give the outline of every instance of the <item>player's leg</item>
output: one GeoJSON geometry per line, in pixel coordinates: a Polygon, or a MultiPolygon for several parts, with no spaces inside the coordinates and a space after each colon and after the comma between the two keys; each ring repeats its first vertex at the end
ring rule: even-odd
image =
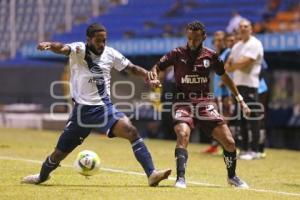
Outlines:
{"type": "MultiPolygon", "coordinates": [[[[59,165],[61,161],[81,143],[85,137],[81,137],[77,139],[66,140],[64,139],[66,134],[64,131],[58,141],[58,144],[54,151],[47,157],[43,163],[39,174],[31,175],[28,176],[23,178],[22,182],[24,183],[35,184],[39,184],[49,179],[49,177],[50,173],[56,169],[59,165]],[[68,149],[66,150],[61,150],[60,151],[61,147],[65,147],[68,149]]],[[[81,135],[85,134],[88,135],[90,131],[88,130],[81,130],[81,135]]]]}
{"type": "MultiPolygon", "coordinates": [[[[215,140],[212,138],[212,140],[210,146],[203,151],[201,152],[204,153],[210,154],[214,154],[218,153],[218,149],[219,143],[215,140]]],[[[217,97],[215,92],[216,99],[215,97],[215,102],[217,106],[220,113],[223,113],[224,111],[224,103],[221,93],[221,88],[217,90],[220,91],[217,93],[217,97]]],[[[215,90],[216,92],[216,89],[215,90]]]]}
{"type": "Polygon", "coordinates": [[[116,121],[116,122],[112,128],[111,132],[114,136],[122,138],[129,140],[132,146],[133,151],[136,158],[143,168],[148,178],[149,184],[151,186],[157,186],[161,180],[167,179],[171,172],[170,168],[169,170],[156,171],[153,163],[151,155],[146,146],[143,140],[140,136],[137,130],[126,116],[123,116],[123,117],[116,121]]]}
{"type": "Polygon", "coordinates": [[[63,152],[60,150],[56,148],[55,149],[46,159],[43,163],[39,174],[39,183],[45,182],[49,177],[50,173],[56,169],[59,165],[59,164],[68,154],[67,152],[63,152]]]}
{"type": "Polygon", "coordinates": [[[176,107],[175,115],[173,116],[174,120],[174,130],[176,134],[177,140],[175,151],[176,166],[177,174],[177,178],[175,183],[175,187],[180,188],[186,188],[185,176],[185,172],[188,158],[188,154],[187,147],[189,143],[190,133],[191,135],[191,130],[195,128],[194,119],[194,107],[190,105],[186,104],[188,105],[181,105],[176,107]]]}
{"type": "Polygon", "coordinates": [[[132,146],[133,151],[137,160],[139,161],[148,177],[150,176],[150,175],[154,170],[155,169],[153,164],[151,155],[148,150],[143,140],[139,135],[138,131],[136,129],[132,124],[128,118],[124,116],[116,122],[116,123],[113,127],[112,132],[114,136],[122,138],[129,140],[132,146]]]}
{"type": "MultiPolygon", "coordinates": [[[[227,91],[222,90],[222,93],[223,95],[216,98],[216,103],[219,111],[222,115],[225,118],[223,119],[226,124],[229,124],[230,120],[233,115],[232,106],[233,105],[231,96],[230,95],[227,91]]],[[[211,146],[204,152],[213,154],[217,153],[221,155],[222,153],[222,151],[218,151],[219,142],[213,139],[212,138],[213,142],[212,141],[211,146]]],[[[204,112],[201,113],[205,113],[205,116],[214,118],[214,116],[212,116],[208,113],[204,112]]]]}
{"type": "Polygon", "coordinates": [[[175,132],[177,137],[177,141],[175,151],[176,167],[177,173],[177,177],[175,185],[175,187],[182,188],[186,188],[185,177],[185,172],[188,158],[188,154],[187,147],[189,143],[189,141],[191,130],[190,126],[187,123],[183,122],[179,122],[174,126],[174,130],[175,132]]]}
{"type": "Polygon", "coordinates": [[[236,151],[235,142],[233,138],[227,125],[226,124],[222,124],[215,127],[212,132],[212,136],[218,141],[219,141],[223,148],[224,158],[225,163],[227,168],[228,173],[228,177],[231,178],[235,176],[236,174],[235,169],[236,171],[236,151]]]}
{"type": "Polygon", "coordinates": [[[248,188],[248,185],[243,181],[236,176],[236,151],[235,142],[233,138],[229,128],[228,128],[227,124],[218,124],[212,131],[212,135],[215,139],[219,141],[219,142],[223,147],[224,161],[226,165],[228,178],[228,183],[236,187],[243,188],[248,188]]]}
{"type": "Polygon", "coordinates": [[[65,129],[64,131],[60,137],[58,141],[58,143],[55,149],[46,159],[43,163],[39,174],[34,175],[30,175],[24,178],[22,182],[24,183],[35,184],[39,184],[49,179],[49,177],[50,173],[56,169],[59,165],[62,160],[79,145],[83,142],[84,138],[90,133],[90,129],[83,129],[81,128],[76,130],[80,132],[68,132],[65,129]],[[75,136],[78,134],[76,133],[80,133],[80,136],[75,136]],[[70,137],[69,136],[70,134],[74,136],[70,137]]]}
{"type": "Polygon", "coordinates": [[[77,107],[75,107],[71,116],[63,132],[59,138],[55,150],[47,157],[43,163],[39,174],[34,175],[30,175],[26,177],[24,177],[22,182],[24,183],[35,184],[39,184],[49,179],[49,174],[53,171],[58,167],[60,162],[71,152],[79,145],[83,142],[83,141],[89,134],[91,130],[91,128],[85,128],[78,125],[77,120],[77,107]]]}

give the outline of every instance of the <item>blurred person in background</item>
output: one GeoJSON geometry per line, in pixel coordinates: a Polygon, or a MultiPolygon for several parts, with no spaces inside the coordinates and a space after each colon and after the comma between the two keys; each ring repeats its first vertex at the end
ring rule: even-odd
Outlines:
{"type": "MultiPolygon", "coordinates": [[[[227,116],[227,118],[232,116],[232,106],[233,102],[230,91],[221,80],[221,77],[215,74],[214,77],[214,96],[219,109],[219,111],[225,118],[225,122],[228,124],[229,122],[226,118],[227,116]]],[[[219,56],[221,60],[225,63],[229,56],[231,49],[235,43],[236,42],[235,35],[232,33],[227,33],[226,35],[224,31],[218,31],[213,34],[215,35],[214,36],[213,41],[214,49],[219,56]]],[[[217,141],[213,140],[211,144],[208,148],[203,151],[203,153],[214,154],[219,153],[218,151],[218,147],[219,145],[217,141]]]]}
{"type": "Polygon", "coordinates": [[[174,140],[176,139],[176,135],[173,128],[173,122],[172,113],[170,112],[165,112],[165,110],[171,110],[172,108],[173,102],[174,104],[176,99],[175,97],[176,85],[174,77],[174,67],[169,67],[165,72],[163,77],[162,90],[161,100],[162,104],[162,112],[161,129],[164,135],[165,140],[166,139],[170,139],[174,140]]]}
{"type": "Polygon", "coordinates": [[[168,11],[163,15],[166,17],[170,17],[179,16],[183,14],[184,12],[184,0],[175,0],[168,11]]]}
{"type": "Polygon", "coordinates": [[[266,5],[263,11],[262,12],[262,21],[267,22],[268,22],[274,18],[278,12],[280,8],[281,0],[268,0],[266,5]]]}
{"type": "MultiPolygon", "coordinates": [[[[229,72],[233,72],[233,80],[242,96],[245,98],[245,102],[249,104],[251,109],[255,109],[258,107],[252,104],[258,103],[259,74],[260,74],[263,57],[264,52],[262,44],[257,38],[252,35],[252,27],[250,21],[243,19],[239,25],[239,32],[241,40],[234,45],[232,49],[228,60],[225,65],[225,69],[229,72]]],[[[257,120],[259,116],[257,112],[252,112],[250,118],[245,117],[240,112],[241,120],[237,121],[239,128],[240,134],[242,137],[241,152],[239,158],[242,159],[249,160],[261,158],[258,152],[259,140],[259,121],[257,120]],[[249,143],[248,128],[249,126],[252,133],[252,142],[250,148],[249,143]]]]}
{"type": "Polygon", "coordinates": [[[242,19],[244,19],[237,11],[233,11],[232,14],[232,16],[228,23],[228,24],[226,28],[226,32],[228,33],[232,33],[236,31],[239,27],[239,24],[242,19]]]}
{"type": "Polygon", "coordinates": [[[258,91],[259,97],[259,101],[264,107],[263,119],[260,122],[259,137],[259,141],[258,152],[260,153],[260,157],[263,158],[267,157],[266,156],[265,149],[265,145],[267,136],[266,123],[267,117],[268,103],[269,89],[266,80],[266,72],[268,68],[268,66],[267,62],[263,59],[261,72],[260,73],[260,81],[258,91]]]}

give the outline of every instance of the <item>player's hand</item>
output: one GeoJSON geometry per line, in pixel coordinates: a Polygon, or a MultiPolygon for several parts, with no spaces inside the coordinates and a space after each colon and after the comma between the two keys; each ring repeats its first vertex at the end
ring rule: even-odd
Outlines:
{"type": "Polygon", "coordinates": [[[247,104],[243,101],[243,100],[239,102],[241,106],[244,116],[249,117],[250,117],[251,111],[247,104]]]}
{"type": "Polygon", "coordinates": [[[51,42],[41,42],[37,45],[37,49],[42,51],[47,50],[51,48],[51,42]]]}
{"type": "Polygon", "coordinates": [[[155,88],[160,87],[162,86],[159,79],[158,80],[158,76],[157,73],[151,71],[149,72],[148,72],[146,77],[145,80],[150,87],[155,88]]]}
{"type": "Polygon", "coordinates": [[[153,72],[151,71],[147,73],[147,79],[150,80],[154,80],[158,79],[158,76],[156,72],[153,72]]]}
{"type": "Polygon", "coordinates": [[[147,79],[146,81],[148,85],[152,88],[157,88],[162,86],[160,80],[156,79],[152,80],[147,79]]]}

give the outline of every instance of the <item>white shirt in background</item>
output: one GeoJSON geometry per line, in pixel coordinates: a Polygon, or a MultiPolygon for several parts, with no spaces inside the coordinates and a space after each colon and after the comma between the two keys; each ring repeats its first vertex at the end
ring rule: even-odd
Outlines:
{"type": "Polygon", "coordinates": [[[240,41],[236,43],[233,47],[231,51],[230,57],[233,59],[233,63],[237,61],[242,56],[250,58],[254,60],[255,60],[253,64],[251,66],[247,67],[242,70],[235,70],[233,73],[233,79],[234,83],[238,86],[245,86],[257,88],[259,87],[259,74],[260,74],[263,57],[263,48],[262,44],[258,39],[253,36],[250,36],[250,37],[246,42],[240,41]]]}

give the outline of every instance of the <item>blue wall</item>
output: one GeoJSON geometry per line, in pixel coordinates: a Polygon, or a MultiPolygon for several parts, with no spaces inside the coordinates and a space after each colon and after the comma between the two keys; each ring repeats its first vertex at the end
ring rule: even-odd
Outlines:
{"type": "MultiPolygon", "coordinates": [[[[109,42],[109,46],[114,47],[122,53],[128,56],[145,55],[159,55],[164,54],[169,51],[178,46],[184,45],[186,42],[185,38],[156,38],[152,39],[130,39],[114,40],[109,42]]],[[[290,33],[280,34],[276,33],[274,34],[261,34],[257,36],[263,44],[265,52],[273,52],[296,51],[300,51],[300,33],[290,33]]],[[[28,58],[57,58],[62,57],[49,52],[41,52],[36,50],[35,44],[29,44],[21,49],[21,56],[28,58]]],[[[211,48],[211,37],[208,37],[206,41],[205,40],[205,45],[211,48]]]]}

